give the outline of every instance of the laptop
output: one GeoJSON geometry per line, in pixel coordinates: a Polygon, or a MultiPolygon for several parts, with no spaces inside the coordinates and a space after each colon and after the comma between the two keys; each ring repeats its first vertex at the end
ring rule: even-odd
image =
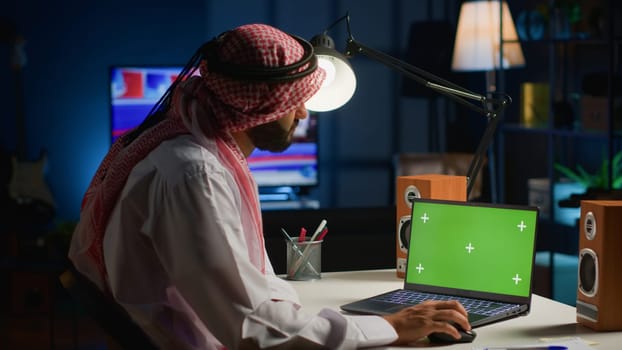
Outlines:
{"type": "Polygon", "coordinates": [[[350,313],[385,315],[426,300],[459,300],[469,312],[469,320],[473,328],[495,322],[528,314],[531,302],[538,212],[538,207],[426,199],[413,199],[409,245],[404,284],[403,288],[342,305],[341,309],[350,313]]]}

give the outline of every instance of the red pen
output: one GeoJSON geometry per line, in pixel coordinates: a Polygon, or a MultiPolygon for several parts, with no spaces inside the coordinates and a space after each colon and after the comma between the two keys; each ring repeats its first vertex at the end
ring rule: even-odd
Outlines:
{"type": "Polygon", "coordinates": [[[304,242],[306,237],[307,230],[303,227],[300,229],[300,233],[298,238],[298,242],[304,242]]]}
{"type": "Polygon", "coordinates": [[[321,241],[325,237],[328,232],[328,227],[325,227],[318,237],[317,240],[317,241],[321,241]]]}

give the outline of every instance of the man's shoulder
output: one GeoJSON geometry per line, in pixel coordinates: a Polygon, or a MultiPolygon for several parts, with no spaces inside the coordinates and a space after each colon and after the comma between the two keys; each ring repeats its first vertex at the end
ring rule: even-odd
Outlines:
{"type": "Polygon", "coordinates": [[[149,154],[149,158],[154,162],[180,162],[184,163],[189,162],[202,162],[216,158],[217,149],[214,142],[211,141],[207,144],[201,144],[191,135],[181,135],[165,141],[159,145],[149,154]]]}
{"type": "Polygon", "coordinates": [[[190,135],[182,135],[169,140],[165,141],[153,150],[148,156],[148,161],[161,173],[172,175],[173,174],[190,174],[199,171],[215,171],[223,167],[216,154],[217,150],[214,143],[200,144],[195,138],[190,135]]]}

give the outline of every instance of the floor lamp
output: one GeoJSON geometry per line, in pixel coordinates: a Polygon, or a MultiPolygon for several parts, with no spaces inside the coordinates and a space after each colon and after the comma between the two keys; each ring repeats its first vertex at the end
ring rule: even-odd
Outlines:
{"type": "MultiPolygon", "coordinates": [[[[481,0],[477,1],[466,1],[461,5],[452,60],[452,71],[486,71],[486,89],[489,96],[496,93],[496,71],[511,68],[521,67],[525,65],[525,61],[514,23],[506,1],[490,0],[481,0]]],[[[488,150],[488,163],[491,174],[491,198],[493,202],[498,202],[494,151],[494,147],[490,146],[488,150]]]]}

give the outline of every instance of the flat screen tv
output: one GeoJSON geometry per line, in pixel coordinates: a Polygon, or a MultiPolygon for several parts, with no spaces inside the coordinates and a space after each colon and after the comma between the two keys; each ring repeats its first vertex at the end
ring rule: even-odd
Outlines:
{"type": "MultiPolygon", "coordinates": [[[[294,142],[286,151],[279,153],[255,150],[248,159],[248,163],[261,192],[270,193],[276,192],[280,193],[299,194],[305,193],[310,188],[318,185],[318,161],[317,114],[311,113],[308,118],[301,120],[294,134],[294,142]],[[287,187],[287,191],[282,190],[287,187]]],[[[110,100],[111,142],[140,123],[178,75],[182,68],[181,66],[115,66],[110,68],[110,100]]]]}

